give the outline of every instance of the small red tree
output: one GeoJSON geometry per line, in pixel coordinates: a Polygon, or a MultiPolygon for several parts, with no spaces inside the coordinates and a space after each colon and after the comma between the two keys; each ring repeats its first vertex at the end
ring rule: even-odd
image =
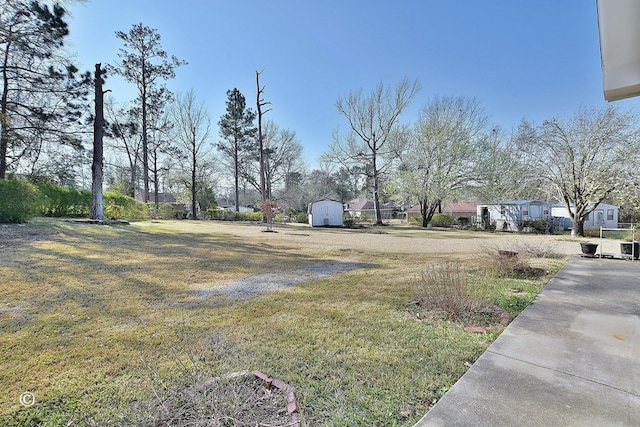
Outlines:
{"type": "Polygon", "coordinates": [[[275,201],[270,200],[266,200],[260,203],[260,208],[261,212],[264,218],[266,218],[267,230],[265,230],[269,232],[273,231],[272,228],[272,223],[277,211],[277,205],[275,201]]]}

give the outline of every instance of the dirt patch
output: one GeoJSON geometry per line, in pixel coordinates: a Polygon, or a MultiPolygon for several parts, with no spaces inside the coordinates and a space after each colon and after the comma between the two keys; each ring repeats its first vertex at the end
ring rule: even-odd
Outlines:
{"type": "Polygon", "coordinates": [[[233,298],[248,298],[271,292],[276,290],[295,286],[307,281],[326,277],[360,268],[364,268],[376,265],[372,263],[368,263],[352,261],[328,261],[314,264],[304,268],[288,271],[261,274],[224,282],[214,288],[208,288],[198,291],[198,297],[203,299],[213,295],[227,295],[233,298]]]}

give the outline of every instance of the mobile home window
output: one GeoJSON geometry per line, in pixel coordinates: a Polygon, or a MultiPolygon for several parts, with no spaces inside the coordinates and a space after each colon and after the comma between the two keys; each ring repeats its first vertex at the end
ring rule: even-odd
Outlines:
{"type": "Polygon", "coordinates": [[[524,205],[522,208],[522,212],[523,216],[529,216],[529,207],[528,205],[524,205]]]}
{"type": "Polygon", "coordinates": [[[614,210],[612,209],[607,209],[607,220],[609,221],[613,221],[614,219],[614,210]]]}

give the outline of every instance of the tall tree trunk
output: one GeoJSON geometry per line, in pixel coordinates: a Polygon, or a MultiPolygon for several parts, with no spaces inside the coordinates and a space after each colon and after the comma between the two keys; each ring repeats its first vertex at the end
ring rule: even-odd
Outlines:
{"type": "Polygon", "coordinates": [[[135,192],[136,194],[137,180],[138,180],[136,170],[138,165],[132,164],[130,174],[129,193],[128,195],[133,198],[137,197],[136,196],[135,192]]]}
{"type": "Polygon", "coordinates": [[[434,203],[430,203],[426,198],[420,201],[420,210],[422,217],[422,226],[426,228],[432,219],[436,211],[441,204],[441,201],[437,201],[434,203]]]}
{"type": "Polygon", "coordinates": [[[7,106],[8,102],[8,98],[9,82],[7,68],[8,64],[9,50],[11,46],[11,31],[10,31],[4,55],[3,64],[3,88],[2,95],[0,99],[0,179],[5,179],[6,177],[9,130],[8,128],[9,124],[8,115],[7,117],[8,110],[7,106]]]}
{"type": "Polygon", "coordinates": [[[95,108],[92,171],[92,205],[90,219],[104,220],[103,205],[103,145],[104,123],[104,117],[103,100],[104,94],[102,86],[103,82],[102,76],[101,63],[95,64],[95,98],[94,102],[95,108]]]}
{"type": "Polygon", "coordinates": [[[372,158],[373,176],[373,193],[374,203],[375,221],[376,225],[384,225],[381,217],[381,213],[379,195],[379,175],[377,167],[377,156],[374,150],[372,158]]]}
{"type": "MultiPolygon", "coordinates": [[[[266,181],[265,155],[264,150],[264,145],[262,129],[262,116],[270,110],[262,111],[262,107],[270,103],[265,101],[260,97],[264,91],[264,87],[260,87],[259,78],[260,72],[256,71],[257,97],[257,102],[258,132],[260,172],[260,179],[261,199],[263,203],[268,200],[270,200],[270,195],[267,194],[266,181]]],[[[263,222],[267,222],[267,217],[263,216],[263,222]]]]}
{"type": "Polygon", "coordinates": [[[573,224],[573,226],[571,232],[571,237],[575,237],[580,236],[584,237],[584,218],[580,217],[576,215],[572,218],[573,224]]]}
{"type": "Polygon", "coordinates": [[[238,154],[239,148],[238,146],[237,135],[234,142],[234,177],[235,183],[234,181],[235,195],[235,211],[239,213],[239,156],[238,154]]]}
{"type": "Polygon", "coordinates": [[[147,123],[147,91],[145,75],[146,71],[145,63],[143,62],[142,74],[143,78],[142,83],[143,91],[141,99],[142,117],[142,139],[143,161],[143,173],[144,191],[143,200],[146,204],[149,200],[149,169],[148,146],[147,123]]]}
{"type": "Polygon", "coordinates": [[[156,215],[159,209],[159,190],[158,186],[159,178],[158,174],[157,157],[157,151],[154,150],[154,155],[152,156],[153,164],[153,168],[152,173],[153,171],[154,191],[154,201],[156,213],[156,215]]]}
{"type": "Polygon", "coordinates": [[[262,132],[262,107],[263,103],[261,99],[262,90],[260,86],[259,79],[259,72],[256,72],[257,95],[258,127],[259,158],[261,201],[264,202],[267,200],[266,193],[264,157],[263,133],[262,132]]]}
{"type": "Polygon", "coordinates": [[[196,182],[196,163],[197,159],[196,140],[196,130],[194,126],[193,131],[193,139],[192,162],[191,178],[192,182],[192,219],[198,219],[196,208],[197,193],[196,182]]]}

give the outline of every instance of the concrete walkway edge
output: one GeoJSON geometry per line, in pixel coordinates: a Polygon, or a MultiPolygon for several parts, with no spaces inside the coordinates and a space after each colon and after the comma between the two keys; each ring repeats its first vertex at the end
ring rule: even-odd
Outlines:
{"type": "Polygon", "coordinates": [[[611,259],[585,258],[576,256],[561,269],[531,304],[504,330],[500,336],[439,402],[417,423],[414,427],[442,426],[640,426],[640,262],[611,259]]]}

